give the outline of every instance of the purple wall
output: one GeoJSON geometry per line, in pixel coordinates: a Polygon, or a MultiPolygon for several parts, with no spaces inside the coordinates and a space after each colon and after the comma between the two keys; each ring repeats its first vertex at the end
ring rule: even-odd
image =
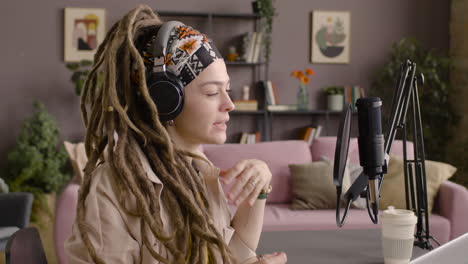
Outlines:
{"type": "MultiPolygon", "coordinates": [[[[289,76],[290,70],[312,67],[316,72],[310,83],[311,104],[312,108],[325,108],[319,91],[324,85],[338,84],[359,84],[367,88],[374,73],[385,61],[392,43],[404,37],[414,36],[423,41],[426,47],[448,50],[448,27],[450,2],[443,0],[366,0],[354,1],[324,0],[310,1],[302,0],[280,1],[276,0],[275,5],[279,14],[275,19],[270,70],[270,78],[277,84],[280,103],[294,103],[296,91],[296,82],[289,76]],[[351,63],[342,65],[320,64],[310,65],[309,60],[309,13],[315,10],[351,10],[351,63]]],[[[0,140],[0,160],[4,160],[8,151],[14,144],[24,118],[30,115],[32,107],[32,100],[36,98],[44,102],[52,114],[57,118],[63,138],[74,141],[80,140],[84,133],[79,107],[79,99],[74,94],[72,85],[69,81],[70,73],[65,67],[63,60],[63,7],[97,7],[106,8],[107,16],[107,28],[127,11],[137,5],[140,1],[105,1],[101,0],[85,1],[55,1],[51,0],[37,1],[16,0],[2,3],[0,14],[0,31],[2,35],[0,43],[1,56],[0,67],[0,125],[2,136],[0,140]]],[[[224,12],[251,12],[250,0],[235,1],[219,0],[197,0],[195,6],[193,1],[176,1],[162,0],[147,3],[157,10],[166,10],[224,12]]],[[[252,28],[252,21],[234,21],[226,19],[215,22],[213,35],[221,51],[225,51],[227,44],[243,32],[252,28]]],[[[239,90],[241,85],[250,83],[252,75],[248,68],[240,69],[229,69],[233,82],[233,88],[239,90]]],[[[205,25],[203,21],[194,20],[193,24],[203,32],[205,25]]],[[[234,100],[240,93],[234,92],[234,100]]]]}

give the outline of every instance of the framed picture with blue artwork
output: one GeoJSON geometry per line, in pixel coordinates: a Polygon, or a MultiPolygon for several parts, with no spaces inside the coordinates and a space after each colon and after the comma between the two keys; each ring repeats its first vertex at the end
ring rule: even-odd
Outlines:
{"type": "Polygon", "coordinates": [[[83,60],[93,60],[93,57],[98,47],[105,37],[105,9],[101,8],[72,8],[64,8],[64,58],[65,62],[75,62],[83,60]]]}
{"type": "Polygon", "coordinates": [[[350,31],[350,12],[346,11],[321,11],[317,10],[310,13],[311,28],[310,39],[311,44],[310,59],[312,63],[341,63],[345,64],[350,62],[350,31]]]}

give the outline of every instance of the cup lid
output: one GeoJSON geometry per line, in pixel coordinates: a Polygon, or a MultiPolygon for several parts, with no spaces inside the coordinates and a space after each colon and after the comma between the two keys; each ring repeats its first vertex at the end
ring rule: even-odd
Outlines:
{"type": "Polygon", "coordinates": [[[417,220],[417,218],[414,213],[414,212],[409,210],[403,209],[397,209],[393,206],[389,206],[387,210],[384,210],[381,216],[382,221],[391,221],[395,223],[408,224],[415,224],[417,220]]]}

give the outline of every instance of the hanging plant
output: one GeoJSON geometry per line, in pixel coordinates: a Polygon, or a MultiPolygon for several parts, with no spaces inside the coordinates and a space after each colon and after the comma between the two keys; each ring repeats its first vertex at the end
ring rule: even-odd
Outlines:
{"type": "Polygon", "coordinates": [[[260,29],[263,34],[264,38],[265,56],[266,60],[269,60],[271,52],[272,32],[273,21],[273,17],[277,15],[275,7],[273,5],[272,0],[257,0],[252,3],[254,13],[260,14],[260,29]]]}
{"type": "MultiPolygon", "coordinates": [[[[78,62],[67,63],[66,65],[67,69],[68,69],[73,73],[71,77],[71,82],[75,84],[75,93],[77,96],[81,96],[82,90],[83,90],[85,81],[88,75],[91,70],[93,63],[93,61],[89,60],[82,60],[78,62]]],[[[97,78],[98,86],[102,83],[102,75],[99,71],[98,74],[98,80],[97,78]]]]}

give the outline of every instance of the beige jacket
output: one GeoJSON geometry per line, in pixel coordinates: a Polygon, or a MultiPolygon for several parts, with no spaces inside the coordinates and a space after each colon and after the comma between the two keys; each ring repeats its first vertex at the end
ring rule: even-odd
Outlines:
{"type": "MultiPolygon", "coordinates": [[[[96,250],[98,256],[107,263],[134,263],[153,264],[160,263],[152,257],[148,250],[143,244],[141,234],[141,219],[126,214],[119,203],[116,194],[116,184],[110,176],[111,171],[108,163],[103,163],[95,170],[89,194],[86,199],[86,220],[92,231],[88,232],[91,242],[96,250]]],[[[240,238],[230,224],[232,218],[228,209],[226,198],[218,178],[220,169],[215,167],[199,166],[200,172],[204,176],[208,192],[208,199],[211,208],[215,226],[223,237],[225,242],[241,263],[246,261],[250,262],[256,254],[254,249],[249,248],[240,238]]],[[[65,250],[68,256],[70,264],[93,263],[83,242],[75,222],[72,229],[72,235],[65,242],[65,250]]],[[[141,149],[137,149],[141,162],[147,173],[148,179],[157,184],[157,192],[159,196],[164,186],[152,170],[146,158],[141,149]]],[[[160,203],[160,218],[168,235],[173,229],[169,219],[165,204],[160,203]]],[[[151,236],[150,241],[158,253],[171,259],[164,247],[155,237],[151,236]]],[[[126,201],[126,208],[136,208],[136,198],[130,195],[126,201]]],[[[221,263],[221,256],[215,256],[216,263],[221,263]]],[[[151,233],[149,226],[145,223],[146,233],[151,233]]]]}

